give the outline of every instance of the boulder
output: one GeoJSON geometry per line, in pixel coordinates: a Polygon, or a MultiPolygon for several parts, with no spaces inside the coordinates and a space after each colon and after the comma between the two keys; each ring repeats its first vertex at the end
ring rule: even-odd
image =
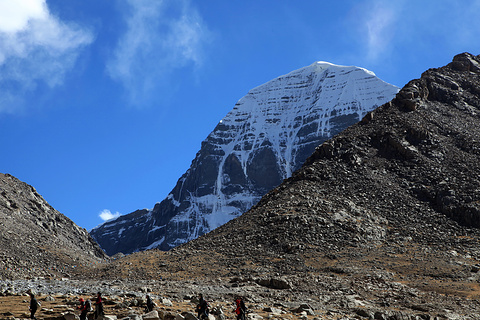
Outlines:
{"type": "Polygon", "coordinates": [[[186,312],[182,313],[182,314],[185,320],[197,320],[197,318],[193,313],[189,312],[186,312]]]}
{"type": "MultiPolygon", "coordinates": [[[[102,317],[102,315],[98,317],[97,320],[117,320],[117,316],[115,315],[103,315],[102,317]]],[[[77,319],[79,319],[78,316],[77,319]]]]}
{"type": "Polygon", "coordinates": [[[373,318],[373,315],[371,311],[365,309],[359,308],[355,310],[355,313],[360,316],[362,317],[369,318],[373,318]]]}
{"type": "Polygon", "coordinates": [[[210,309],[210,313],[216,316],[224,314],[223,310],[220,306],[216,306],[210,309]]]}
{"type": "Polygon", "coordinates": [[[172,301],[166,298],[162,298],[161,301],[161,303],[165,306],[170,307],[174,306],[173,305],[172,301]]]}
{"type": "Polygon", "coordinates": [[[159,320],[160,318],[158,312],[155,310],[154,310],[150,312],[146,314],[145,314],[142,316],[143,320],[159,320]]]}
{"type": "Polygon", "coordinates": [[[73,313],[69,313],[71,312],[64,314],[63,316],[64,320],[79,320],[79,316],[73,313]]]}
{"type": "Polygon", "coordinates": [[[125,309],[130,308],[130,303],[126,302],[119,302],[121,303],[117,303],[114,307],[116,309],[125,309]]]}
{"type": "Polygon", "coordinates": [[[272,307],[267,307],[263,309],[263,311],[274,314],[275,315],[279,315],[285,312],[280,309],[272,307]]]}
{"type": "Polygon", "coordinates": [[[305,304],[301,304],[298,308],[294,310],[294,312],[299,313],[305,312],[306,314],[310,315],[314,315],[313,309],[310,305],[303,303],[305,304]]]}
{"type": "Polygon", "coordinates": [[[273,278],[269,279],[261,279],[257,280],[257,284],[274,289],[290,289],[292,288],[290,283],[286,280],[281,278],[273,278]]]}

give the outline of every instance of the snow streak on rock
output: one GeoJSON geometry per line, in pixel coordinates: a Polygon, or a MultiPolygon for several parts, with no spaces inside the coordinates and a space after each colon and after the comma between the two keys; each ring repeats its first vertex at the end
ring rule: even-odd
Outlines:
{"type": "Polygon", "coordinates": [[[366,113],[391,100],[399,89],[382,81],[371,72],[362,68],[339,66],[324,62],[318,62],[277,78],[252,90],[236,104],[234,108],[220,121],[214,130],[204,141],[191,166],[179,180],[170,194],[152,210],[142,210],[108,222],[90,232],[109,255],[118,252],[128,253],[151,248],[169,249],[193,239],[235,218],[256,204],[263,195],[289,177],[313,152],[316,146],[360,120],[366,113]]]}

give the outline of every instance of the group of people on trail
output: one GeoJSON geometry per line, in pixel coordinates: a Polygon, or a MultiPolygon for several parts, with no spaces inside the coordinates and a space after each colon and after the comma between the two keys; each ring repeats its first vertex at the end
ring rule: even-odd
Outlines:
{"type": "MultiPolygon", "coordinates": [[[[199,301],[197,305],[197,317],[200,319],[208,319],[209,310],[209,306],[208,302],[204,299],[202,294],[199,294],[199,301]]],[[[245,320],[246,318],[246,306],[244,302],[243,297],[237,297],[235,301],[236,305],[236,307],[233,311],[235,312],[237,316],[236,320],[245,320]]]]}
{"type": "MultiPolygon", "coordinates": [[[[79,299],[80,305],[76,308],[80,310],[80,320],[86,320],[87,318],[87,314],[92,311],[91,301],[90,300],[86,300],[86,301],[82,298],[79,299]]],[[[96,300],[95,305],[94,319],[96,319],[100,316],[104,316],[104,312],[102,296],[100,292],[99,293],[98,291],[96,300]]],[[[155,304],[149,295],[147,295],[146,298],[146,308],[147,312],[149,312],[153,310],[155,306],[155,304]]]]}
{"type": "MultiPolygon", "coordinates": [[[[86,320],[88,312],[94,311],[92,309],[91,302],[89,299],[85,300],[82,298],[79,299],[80,305],[76,308],[80,310],[80,320],[86,320]]],[[[103,304],[102,297],[100,292],[98,292],[96,297],[95,306],[94,319],[96,319],[100,316],[103,316],[104,314],[103,304]]]]}
{"type": "MultiPolygon", "coordinates": [[[[200,319],[208,319],[209,310],[209,306],[208,302],[204,299],[202,294],[198,294],[199,301],[196,308],[198,317],[200,319]]],[[[80,312],[80,320],[86,320],[88,312],[93,311],[90,299],[85,300],[82,298],[79,299],[80,304],[77,308],[80,312]]],[[[237,297],[235,301],[236,307],[234,310],[237,316],[237,320],[245,320],[246,314],[246,307],[242,297],[237,297]]],[[[94,320],[104,315],[104,312],[102,296],[98,291],[95,303],[94,320]]],[[[39,304],[33,292],[30,291],[29,294],[31,299],[29,309],[31,313],[30,319],[36,319],[35,314],[38,308],[39,304]]],[[[156,305],[148,294],[146,297],[146,311],[151,312],[156,305]]]]}

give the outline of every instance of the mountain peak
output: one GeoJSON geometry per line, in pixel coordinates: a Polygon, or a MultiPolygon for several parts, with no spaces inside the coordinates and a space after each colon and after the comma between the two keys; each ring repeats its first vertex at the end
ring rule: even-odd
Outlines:
{"type": "Polygon", "coordinates": [[[166,250],[195,238],[242,214],[259,201],[264,194],[292,175],[312,153],[318,145],[361,119],[365,114],[393,98],[398,91],[396,87],[379,80],[372,72],[356,67],[344,67],[325,62],[318,62],[276,78],[249,91],[219,123],[204,141],[190,168],[178,181],[176,186],[164,200],[147,213],[123,216],[92,231],[92,235],[110,255],[119,251],[126,253],[156,247],[166,250]]]}

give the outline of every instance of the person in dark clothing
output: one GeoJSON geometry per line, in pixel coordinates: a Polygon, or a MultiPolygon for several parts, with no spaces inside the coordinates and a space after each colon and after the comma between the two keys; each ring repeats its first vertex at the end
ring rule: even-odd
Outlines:
{"type": "Polygon", "coordinates": [[[94,317],[96,320],[99,316],[103,316],[104,314],[103,303],[102,299],[101,294],[102,293],[98,292],[95,304],[95,312],[94,317]]]}
{"type": "Polygon", "coordinates": [[[29,292],[30,298],[31,298],[30,303],[29,309],[31,313],[30,319],[36,319],[35,314],[37,310],[38,306],[38,303],[35,297],[33,292],[29,292]]]}
{"type": "Polygon", "coordinates": [[[208,312],[209,312],[208,308],[208,304],[205,299],[204,299],[202,294],[199,294],[199,302],[197,306],[197,310],[198,318],[201,319],[208,319],[208,312]]]}
{"type": "Polygon", "coordinates": [[[76,308],[80,310],[80,320],[85,320],[87,319],[87,315],[88,311],[87,305],[84,300],[85,299],[81,298],[79,299],[80,305],[76,308]]]}
{"type": "Polygon", "coordinates": [[[153,311],[153,310],[155,306],[155,304],[149,295],[148,296],[147,294],[146,299],[147,312],[149,312],[153,311]]]}
{"type": "Polygon", "coordinates": [[[235,300],[236,304],[236,308],[234,312],[237,314],[237,320],[245,320],[246,314],[246,307],[242,297],[239,297],[235,300]]]}

